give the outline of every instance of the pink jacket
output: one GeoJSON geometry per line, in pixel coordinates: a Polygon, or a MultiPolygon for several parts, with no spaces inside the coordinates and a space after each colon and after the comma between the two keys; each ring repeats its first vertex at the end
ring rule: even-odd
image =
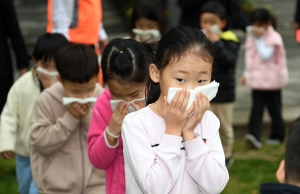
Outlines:
{"type": "Polygon", "coordinates": [[[165,134],[165,121],[151,110],[149,106],[136,112],[128,114],[123,121],[122,130],[125,164],[126,188],[126,193],[135,194],[147,193],[156,194],[189,194],[212,193],[220,193],[226,185],[229,179],[229,175],[225,163],[225,158],[219,134],[220,123],[218,119],[212,112],[208,111],[205,113],[201,121],[196,127],[194,131],[197,137],[191,141],[183,142],[182,137],[165,134]]]}
{"type": "Polygon", "coordinates": [[[113,113],[110,105],[111,95],[107,88],[99,97],[94,107],[88,133],[88,154],[91,162],[96,168],[100,169],[105,170],[106,176],[106,194],[125,194],[125,183],[124,168],[123,147],[121,135],[118,144],[115,146],[110,146],[106,139],[105,130],[109,123],[113,113]]]}
{"type": "Polygon", "coordinates": [[[246,66],[246,82],[248,86],[252,89],[265,90],[277,90],[283,88],[287,84],[288,80],[288,72],[286,64],[286,55],[283,42],[281,37],[278,32],[277,32],[270,26],[267,30],[263,36],[266,46],[275,46],[275,50],[272,58],[264,62],[259,55],[258,51],[256,50],[255,39],[256,38],[250,37],[247,38],[245,46],[246,50],[245,58],[246,66]]]}

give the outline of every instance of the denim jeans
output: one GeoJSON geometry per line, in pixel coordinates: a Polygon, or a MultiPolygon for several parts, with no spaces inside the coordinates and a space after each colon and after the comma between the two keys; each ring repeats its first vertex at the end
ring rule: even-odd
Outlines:
{"type": "Polygon", "coordinates": [[[30,162],[30,158],[24,157],[16,154],[16,170],[18,185],[18,192],[21,194],[38,194],[38,190],[35,185],[32,176],[30,162]]]}

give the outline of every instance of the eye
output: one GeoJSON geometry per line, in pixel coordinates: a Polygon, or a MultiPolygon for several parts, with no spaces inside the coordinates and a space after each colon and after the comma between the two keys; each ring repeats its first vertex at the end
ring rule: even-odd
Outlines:
{"type": "Polygon", "coordinates": [[[198,84],[199,82],[201,84],[206,82],[206,80],[198,80],[198,84]]]}
{"type": "Polygon", "coordinates": [[[184,83],[185,81],[185,80],[180,78],[176,78],[177,81],[181,83],[184,83]]]}

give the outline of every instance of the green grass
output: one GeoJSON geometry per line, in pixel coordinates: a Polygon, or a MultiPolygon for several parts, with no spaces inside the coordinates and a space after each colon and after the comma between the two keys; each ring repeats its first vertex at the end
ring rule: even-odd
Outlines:
{"type": "Polygon", "coordinates": [[[0,159],[0,193],[3,194],[18,194],[17,189],[18,187],[15,174],[15,160],[8,160],[0,159]]]}
{"type": "Polygon", "coordinates": [[[264,145],[262,149],[258,150],[252,149],[247,146],[244,141],[240,140],[236,140],[234,148],[234,163],[230,169],[229,168],[230,179],[226,187],[222,193],[225,194],[255,194],[259,192],[260,183],[269,182],[277,182],[275,175],[280,162],[283,158],[284,154],[284,145],[272,146],[264,145]]]}
{"type": "MultiPolygon", "coordinates": [[[[230,180],[222,193],[225,194],[254,194],[259,193],[259,187],[260,183],[265,182],[277,182],[275,174],[281,160],[282,160],[284,151],[284,145],[276,146],[268,146],[264,145],[263,149],[257,150],[250,149],[243,140],[236,140],[234,150],[234,162],[233,166],[229,170],[230,176],[230,180]]],[[[0,193],[7,194],[17,194],[17,184],[15,174],[15,164],[14,160],[6,160],[0,159],[0,193]]]]}

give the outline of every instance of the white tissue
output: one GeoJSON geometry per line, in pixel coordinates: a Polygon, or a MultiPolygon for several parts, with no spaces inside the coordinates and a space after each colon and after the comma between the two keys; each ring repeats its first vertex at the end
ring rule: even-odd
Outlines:
{"type": "Polygon", "coordinates": [[[57,71],[55,72],[51,72],[46,70],[46,69],[39,67],[36,69],[38,73],[39,72],[40,72],[52,78],[53,79],[57,79],[58,72],[57,71]]]}
{"type": "Polygon", "coordinates": [[[150,39],[155,42],[160,40],[161,36],[160,31],[158,30],[147,30],[145,31],[137,29],[133,29],[132,31],[136,36],[135,35],[135,40],[140,42],[143,38],[143,41],[146,41],[150,39]]]}
{"type": "MultiPolygon", "coordinates": [[[[196,94],[200,92],[200,91],[208,97],[209,101],[210,101],[216,96],[218,89],[219,85],[220,84],[214,81],[210,83],[210,84],[202,86],[197,87],[193,90],[188,89],[189,93],[190,91],[190,96],[186,110],[187,109],[192,105],[192,104],[196,98],[196,94]]],[[[168,103],[170,103],[178,90],[182,90],[182,88],[169,88],[168,93],[168,95],[167,99],[168,103]]]]}
{"type": "Polygon", "coordinates": [[[68,105],[74,102],[77,102],[81,104],[86,104],[91,102],[92,103],[96,102],[97,98],[95,97],[83,98],[85,99],[77,98],[67,97],[63,97],[63,105],[68,105]]]}
{"type": "Polygon", "coordinates": [[[114,112],[120,102],[122,101],[126,102],[129,106],[128,107],[128,112],[130,113],[136,111],[133,107],[134,106],[129,105],[135,101],[144,101],[145,99],[146,98],[141,98],[139,99],[135,99],[130,102],[127,102],[123,100],[110,100],[111,107],[113,111],[114,112]]]}

